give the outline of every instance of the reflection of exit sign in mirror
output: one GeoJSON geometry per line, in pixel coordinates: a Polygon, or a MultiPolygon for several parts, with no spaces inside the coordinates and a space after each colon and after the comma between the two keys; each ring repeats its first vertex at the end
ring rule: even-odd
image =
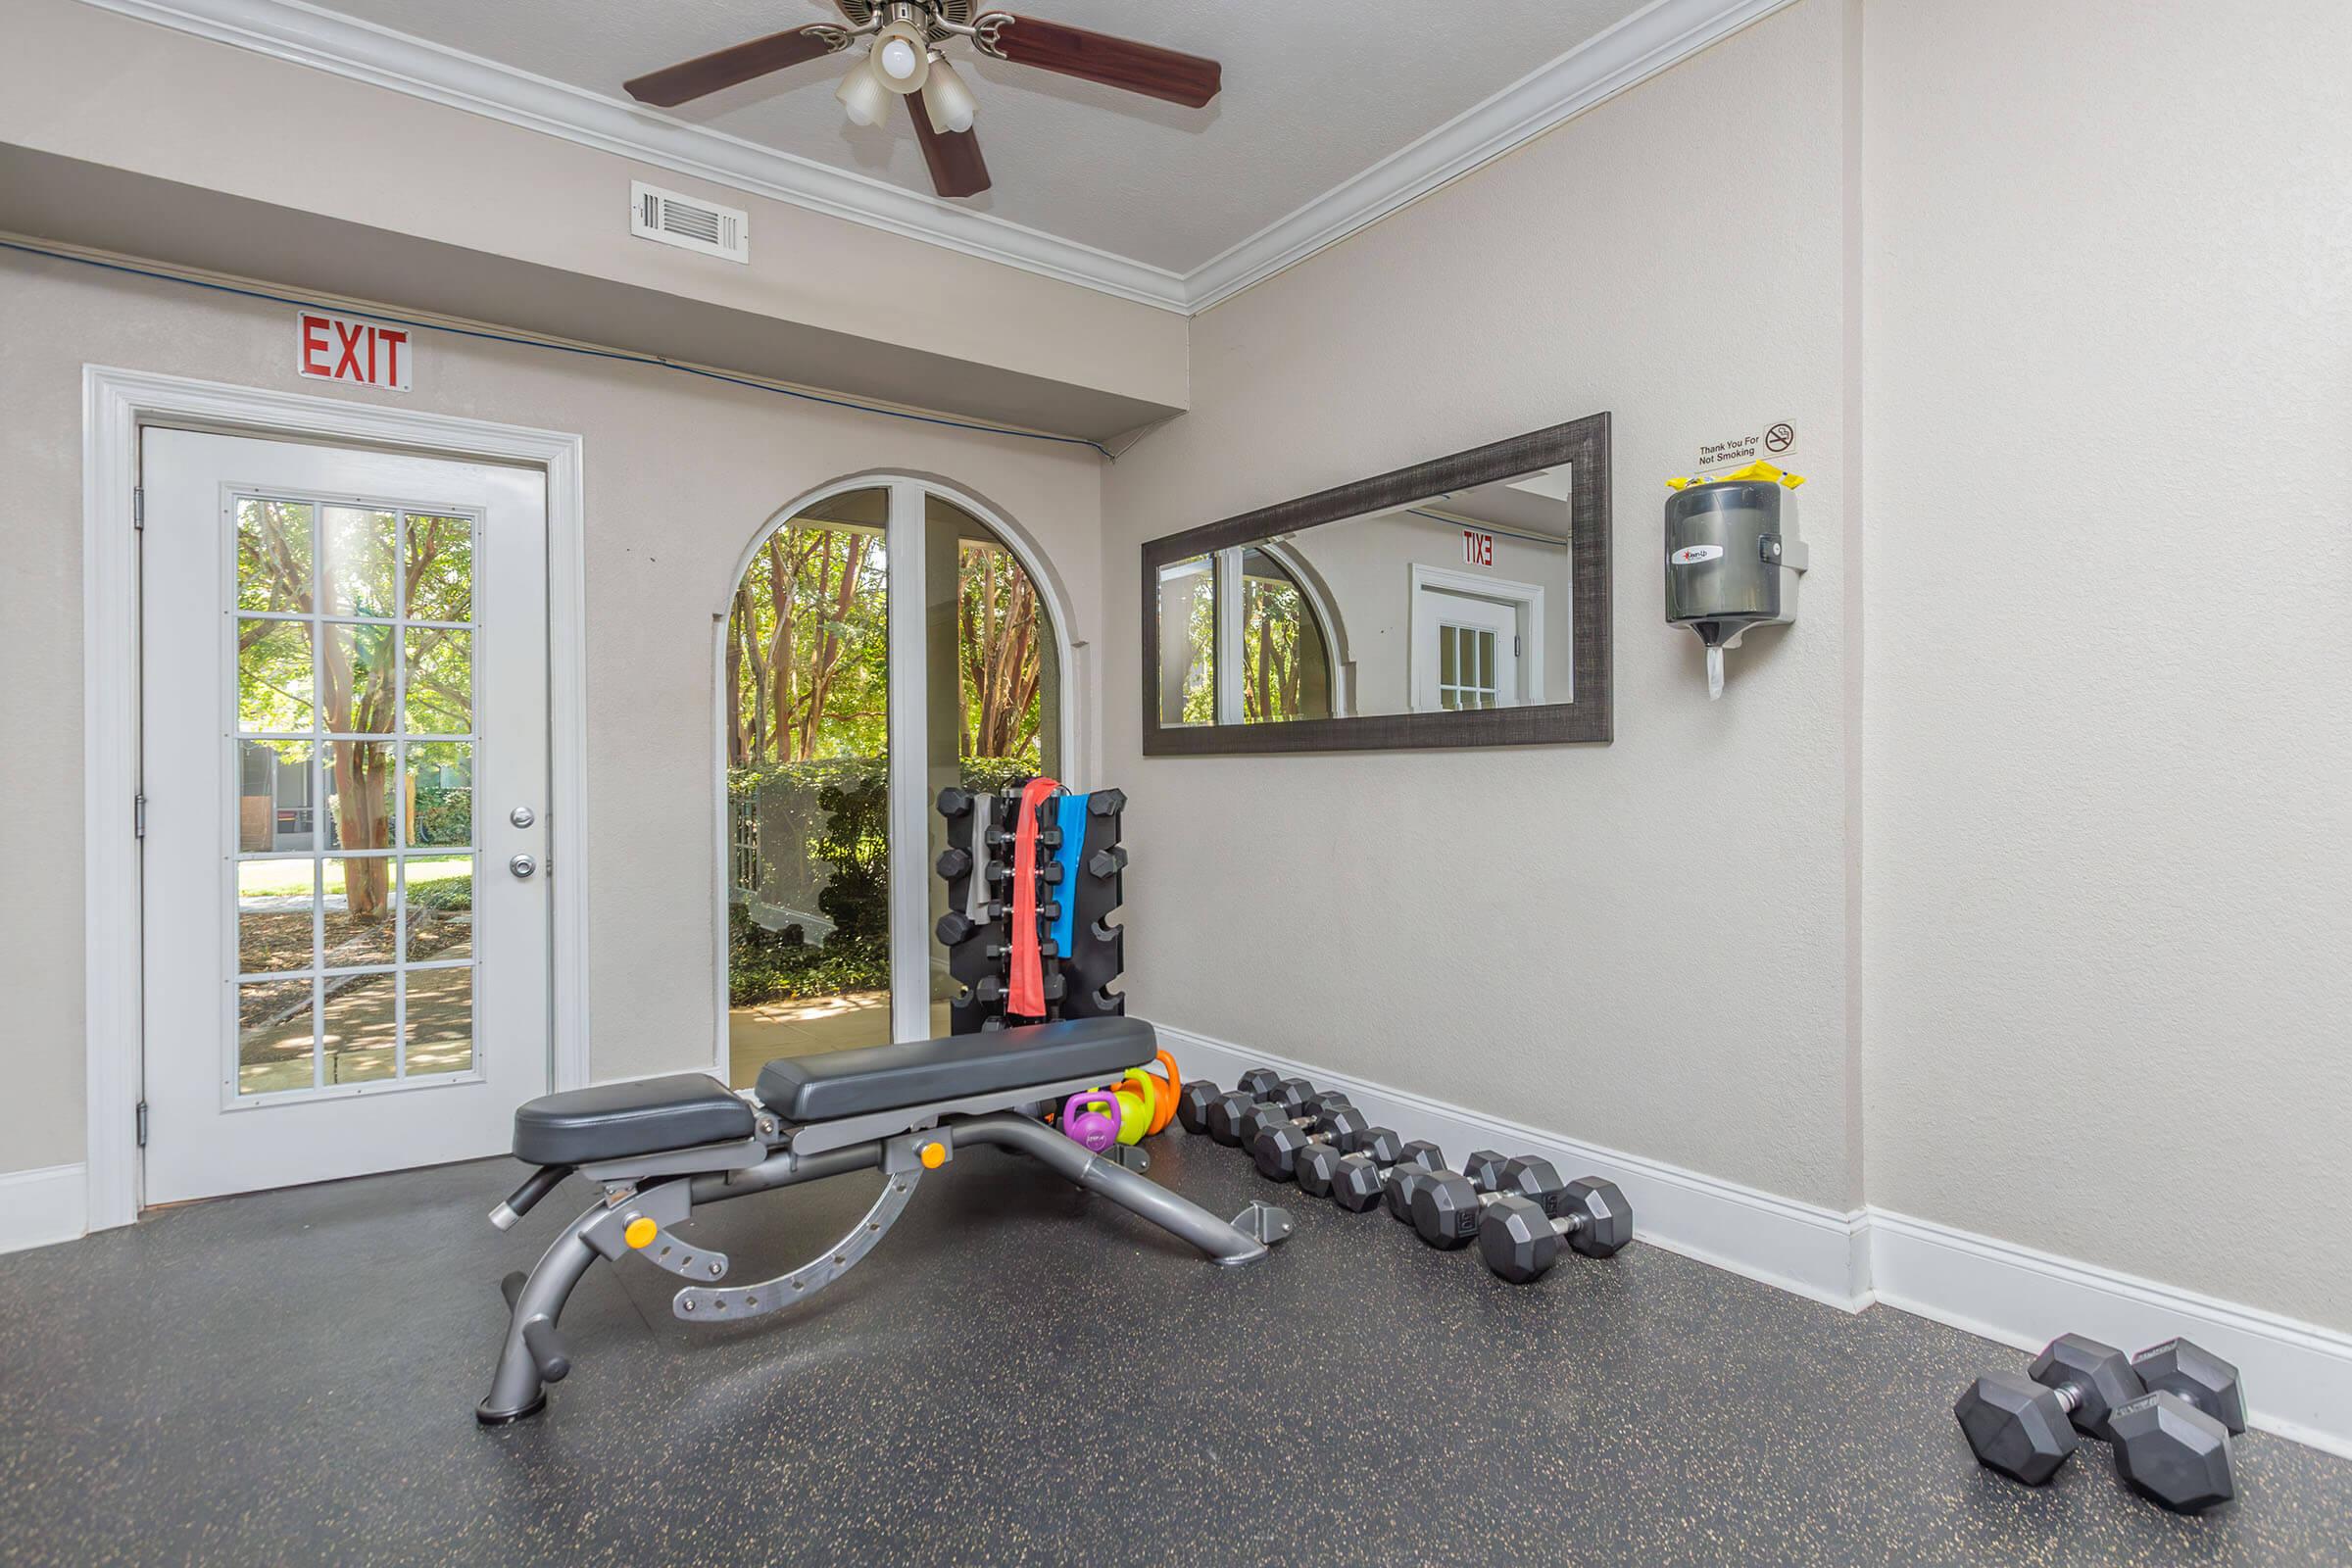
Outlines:
{"type": "Polygon", "coordinates": [[[1466,564],[1491,568],[1493,564],[1494,536],[1489,533],[1465,529],[1462,533],[1464,561],[1466,564]]]}

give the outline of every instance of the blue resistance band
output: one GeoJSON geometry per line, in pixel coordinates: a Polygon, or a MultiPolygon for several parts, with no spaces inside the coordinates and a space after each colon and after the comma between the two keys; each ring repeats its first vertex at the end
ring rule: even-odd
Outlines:
{"type": "Polygon", "coordinates": [[[1089,797],[1082,794],[1065,794],[1058,798],[1057,807],[1061,845],[1053,853],[1064,870],[1056,901],[1060,910],[1049,934],[1055,945],[1055,951],[1066,959],[1073,952],[1076,895],[1083,855],[1089,797]]]}

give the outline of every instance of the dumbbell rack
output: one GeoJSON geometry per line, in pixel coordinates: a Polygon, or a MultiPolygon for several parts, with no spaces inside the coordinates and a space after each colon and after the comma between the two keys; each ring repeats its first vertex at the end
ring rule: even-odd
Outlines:
{"type": "Polygon", "coordinates": [[[1041,1017],[1009,1013],[1015,854],[1025,780],[1013,780],[1003,793],[979,794],[950,787],[937,800],[949,842],[935,868],[946,882],[948,909],[936,932],[949,951],[949,971],[960,989],[951,1004],[951,1032],[962,1034],[1051,1020],[1124,1014],[1124,998],[1108,990],[1123,968],[1123,932],[1105,918],[1122,904],[1125,852],[1119,843],[1125,796],[1115,788],[1083,796],[1083,813],[1064,813],[1065,794],[1051,795],[1038,804],[1037,902],[1044,1007],[1041,1017]],[[1065,900],[1071,906],[1069,953],[1062,953],[1054,936],[1065,900]],[[1064,828],[1074,821],[1084,823],[1074,841],[1064,828]]]}

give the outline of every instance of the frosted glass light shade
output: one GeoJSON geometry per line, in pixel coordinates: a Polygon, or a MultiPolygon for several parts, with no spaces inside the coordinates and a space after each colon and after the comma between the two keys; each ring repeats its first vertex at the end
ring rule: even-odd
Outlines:
{"type": "Polygon", "coordinates": [[[934,130],[941,133],[966,132],[973,125],[978,105],[974,96],[947,61],[942,59],[933,62],[922,92],[923,105],[934,130]]]}
{"type": "Polygon", "coordinates": [[[845,75],[836,91],[836,97],[852,123],[870,126],[879,123],[887,113],[892,95],[865,62],[861,61],[845,75]]]}

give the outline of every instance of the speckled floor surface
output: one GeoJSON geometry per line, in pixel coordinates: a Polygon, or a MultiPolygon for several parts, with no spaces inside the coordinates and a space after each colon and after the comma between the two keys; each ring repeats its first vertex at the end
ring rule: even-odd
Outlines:
{"type": "MultiPolygon", "coordinates": [[[[1537,1286],[1502,1286],[1467,1255],[1434,1253],[1380,1214],[1353,1216],[1292,1195],[1299,1232],[1262,1265],[1220,1271],[1147,1225],[1010,1155],[974,1150],[932,1178],[875,1254],[797,1314],[713,1332],[669,1317],[672,1277],[640,1263],[593,1269],[563,1324],[577,1367],[537,1420],[486,1431],[471,1419],[503,1326],[498,1276],[527,1263],[586,1198],[575,1182],[503,1237],[481,1218],[515,1174],[504,1163],[442,1168],[199,1205],[79,1243],[0,1258],[0,1560],[10,1564],[1013,1562],[1361,1563],[2352,1563],[2352,1466],[2256,1432],[2240,1441],[2240,1500],[2205,1519],[2174,1518],[2123,1491],[2103,1448],[2087,1443],[2051,1488],[2030,1493],[1975,1466],[1948,1412],[1967,1377],[2021,1361],[2013,1352],[1883,1307],[1856,1318],[1638,1244],[1608,1263],[1572,1258],[1537,1286]]],[[[736,1251],[739,1283],[830,1243],[869,1200],[870,1175],[708,1208],[699,1233],[736,1251]]],[[[1155,1141],[1155,1177],[1225,1213],[1268,1190],[1240,1155],[1173,1133],[1155,1141]]]]}

